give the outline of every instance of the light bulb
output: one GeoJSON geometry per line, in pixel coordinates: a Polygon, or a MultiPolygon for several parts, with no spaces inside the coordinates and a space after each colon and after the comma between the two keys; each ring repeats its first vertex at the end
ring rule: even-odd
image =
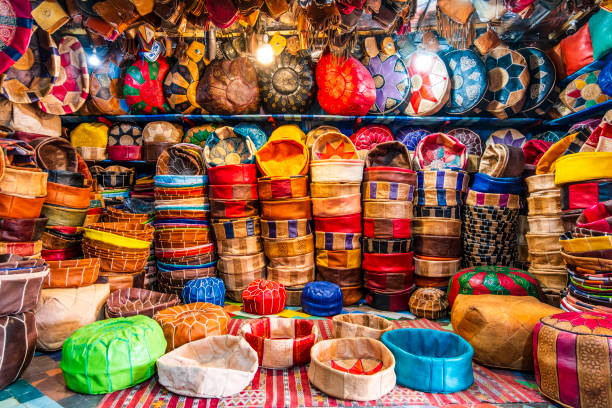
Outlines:
{"type": "Polygon", "coordinates": [[[272,46],[268,43],[264,43],[259,46],[256,52],[256,58],[258,62],[262,64],[267,65],[273,62],[274,54],[272,46]]]}
{"type": "Polygon", "coordinates": [[[88,64],[91,66],[98,66],[101,62],[98,56],[94,53],[88,57],[88,64]]]}

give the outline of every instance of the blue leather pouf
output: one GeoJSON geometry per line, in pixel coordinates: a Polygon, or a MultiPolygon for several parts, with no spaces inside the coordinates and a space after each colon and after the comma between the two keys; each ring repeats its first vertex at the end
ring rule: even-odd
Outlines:
{"type": "Polygon", "coordinates": [[[342,292],[339,286],[333,283],[325,281],[314,281],[306,284],[302,292],[301,303],[302,308],[305,313],[316,316],[333,316],[341,313],[343,306],[343,299],[342,292]]]}
{"type": "Polygon", "coordinates": [[[472,190],[479,192],[502,194],[514,194],[518,195],[522,193],[523,189],[523,177],[516,177],[502,178],[492,177],[483,173],[475,173],[473,181],[472,190]]]}
{"type": "Polygon", "coordinates": [[[603,93],[609,96],[612,96],[612,60],[609,60],[605,67],[601,70],[598,79],[598,84],[603,93]]]}
{"type": "Polygon", "coordinates": [[[449,393],[461,391],[470,387],[474,380],[472,366],[473,348],[469,343],[459,336],[453,333],[428,329],[396,329],[383,334],[381,340],[394,356],[396,361],[395,370],[398,384],[420,391],[434,393],[449,393]]]}
{"type": "Polygon", "coordinates": [[[182,296],[184,303],[205,302],[214,304],[220,306],[224,306],[225,294],[225,286],[222,279],[211,277],[191,280],[187,282],[182,292],[182,296]]]}

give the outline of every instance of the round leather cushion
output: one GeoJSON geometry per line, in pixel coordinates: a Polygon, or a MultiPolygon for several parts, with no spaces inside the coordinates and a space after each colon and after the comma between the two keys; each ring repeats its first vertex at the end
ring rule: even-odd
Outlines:
{"type": "Polygon", "coordinates": [[[114,115],[126,115],[129,111],[129,107],[123,95],[123,83],[122,85],[123,70],[111,59],[107,59],[100,66],[96,67],[91,76],[90,91],[91,99],[96,108],[100,110],[103,114],[114,115]]]}
{"type": "Polygon", "coordinates": [[[121,123],[116,123],[111,127],[109,131],[108,146],[114,146],[116,145],[127,146],[135,145],[142,146],[142,128],[134,124],[126,122],[119,122],[121,123]]]}
{"type": "Polygon", "coordinates": [[[200,68],[198,64],[189,58],[183,60],[178,62],[171,68],[164,81],[163,92],[170,106],[174,111],[185,114],[201,114],[201,108],[196,101],[196,91],[200,78],[200,68]]]}
{"type": "Polygon", "coordinates": [[[165,113],[170,111],[170,107],[166,102],[163,95],[162,82],[169,69],[168,64],[164,58],[159,58],[154,62],[150,62],[145,58],[141,58],[129,67],[124,78],[124,84],[123,91],[126,101],[130,108],[130,113],[137,113],[152,114],[165,113]]]}

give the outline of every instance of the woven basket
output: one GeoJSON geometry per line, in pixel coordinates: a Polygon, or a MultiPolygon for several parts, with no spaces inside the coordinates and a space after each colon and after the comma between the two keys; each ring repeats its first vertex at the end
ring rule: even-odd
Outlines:
{"type": "Polygon", "coordinates": [[[555,192],[538,195],[532,195],[527,198],[529,216],[536,216],[557,215],[561,214],[561,194],[559,190],[555,192]]]}

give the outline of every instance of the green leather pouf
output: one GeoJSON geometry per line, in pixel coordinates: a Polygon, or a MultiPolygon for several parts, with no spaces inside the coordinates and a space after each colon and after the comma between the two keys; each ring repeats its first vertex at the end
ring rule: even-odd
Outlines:
{"type": "Polygon", "coordinates": [[[152,319],[142,314],[125,318],[115,318],[96,322],[83,327],[74,332],[64,343],[60,365],[67,387],[79,393],[90,394],[99,394],[108,393],[133,386],[154,376],[156,360],[164,354],[167,344],[161,327],[152,319]]]}

